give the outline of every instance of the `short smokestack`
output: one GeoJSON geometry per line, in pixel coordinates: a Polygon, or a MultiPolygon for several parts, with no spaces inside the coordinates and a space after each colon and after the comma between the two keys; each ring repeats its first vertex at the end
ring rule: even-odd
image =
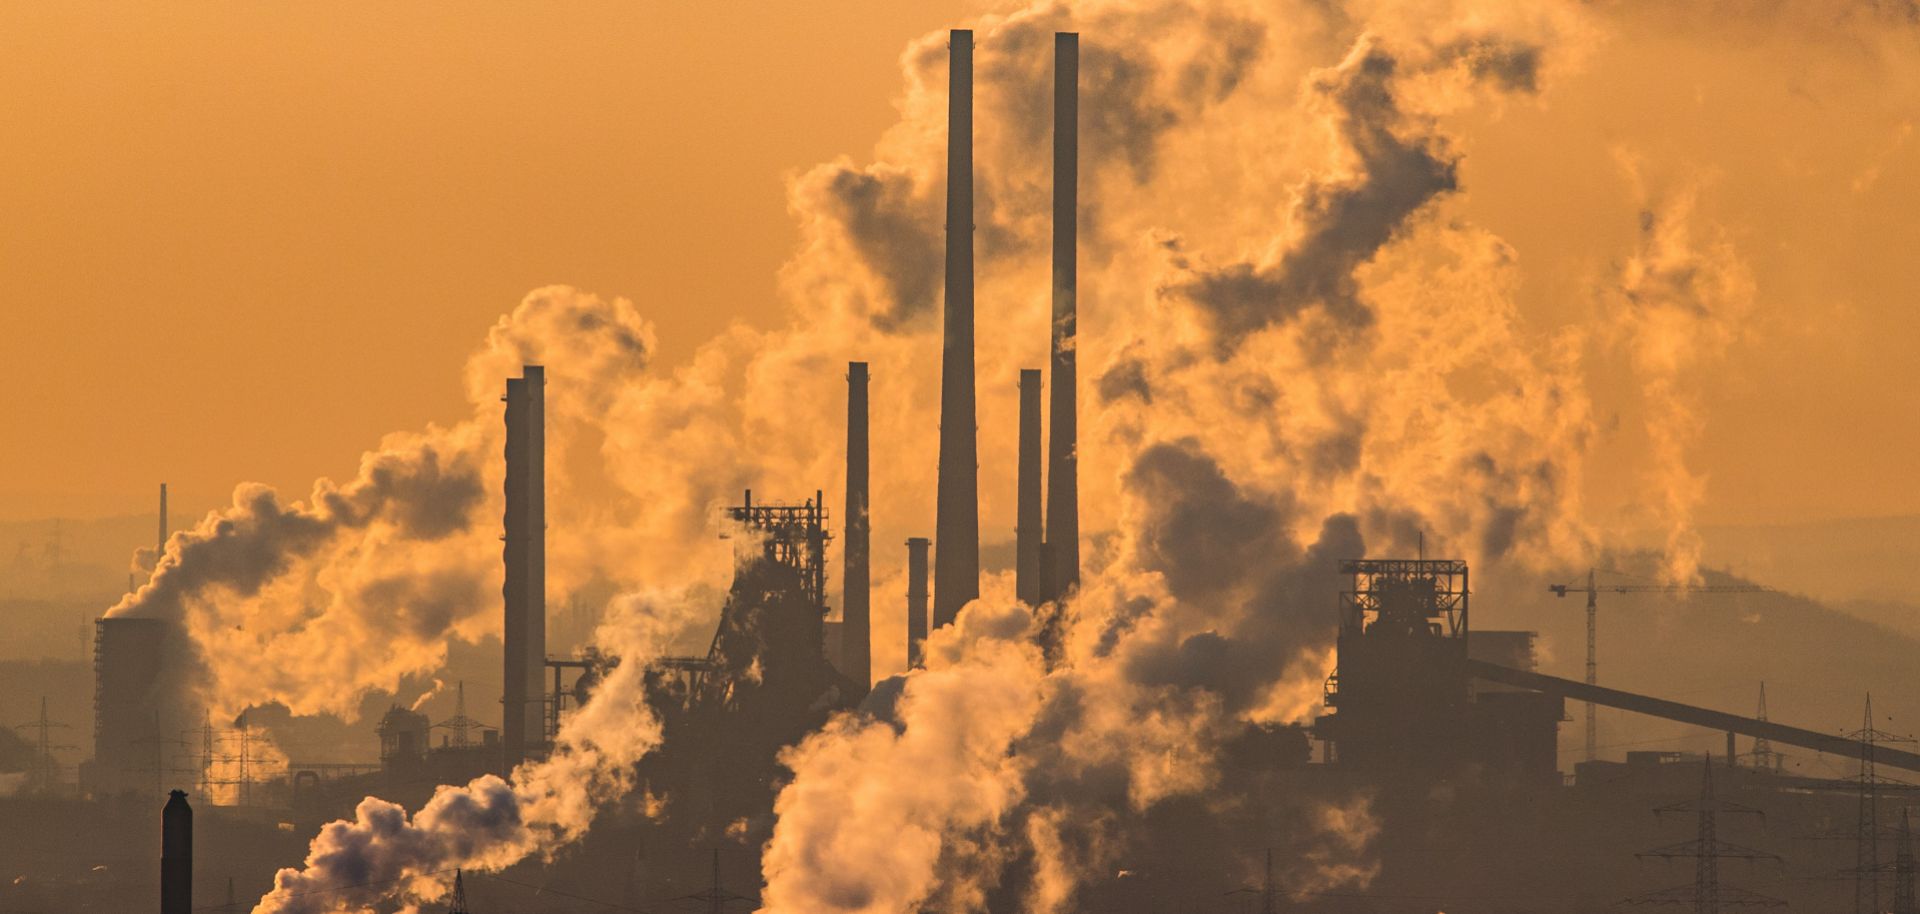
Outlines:
{"type": "Polygon", "coordinates": [[[1050,407],[1047,520],[1045,556],[1052,566],[1049,576],[1050,597],[1064,597],[1076,589],[1080,578],[1077,485],[1076,327],[1077,317],[1077,146],[1078,36],[1074,33],[1057,33],[1054,109],[1053,260],[1051,354],[1052,381],[1050,407]]]}
{"type": "Polygon", "coordinates": [[[979,532],[973,334],[972,31],[956,29],[950,33],[947,202],[944,325],[936,531],[939,548],[936,558],[933,626],[951,624],[962,607],[979,595],[979,532]]]}
{"type": "Polygon", "coordinates": [[[864,362],[849,362],[847,376],[848,386],[846,494],[846,517],[843,544],[843,618],[841,630],[843,673],[854,682],[858,694],[864,695],[871,685],[870,556],[868,403],[868,365],[864,362]]]}
{"type": "Polygon", "coordinates": [[[544,588],[544,367],[530,365],[523,368],[523,378],[508,380],[506,396],[504,586],[504,675],[502,737],[505,763],[509,768],[529,758],[530,750],[544,742],[545,593],[544,588]]]}
{"type": "Polygon", "coordinates": [[[1041,396],[1042,378],[1040,369],[1021,369],[1019,376],[1019,408],[1016,533],[1016,597],[1028,606],[1038,606],[1047,601],[1043,549],[1044,528],[1042,514],[1041,443],[1041,396]]]}
{"type": "Polygon", "coordinates": [[[922,536],[906,540],[908,551],[907,632],[907,656],[909,669],[918,669],[924,665],[923,650],[928,631],[928,555],[930,540],[922,536]]]}
{"type": "Polygon", "coordinates": [[[183,790],[173,790],[163,810],[161,874],[161,914],[189,914],[192,908],[193,838],[192,812],[183,790]]]}

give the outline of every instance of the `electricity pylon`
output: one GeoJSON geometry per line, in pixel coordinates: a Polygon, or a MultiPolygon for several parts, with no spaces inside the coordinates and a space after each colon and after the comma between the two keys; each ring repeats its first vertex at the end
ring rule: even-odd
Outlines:
{"type": "Polygon", "coordinates": [[[1760,815],[1760,810],[1715,798],[1712,783],[1712,761],[1710,753],[1705,759],[1701,792],[1698,799],[1657,808],[1655,814],[1689,812],[1697,815],[1697,834],[1694,840],[1641,853],[1636,857],[1670,860],[1692,858],[1695,862],[1695,878],[1692,885],[1664,889],[1623,899],[1619,904],[1630,905],[1690,906],[1697,914],[1717,914],[1722,907],[1783,907],[1787,902],[1719,882],[1719,861],[1726,859],[1780,862],[1777,855],[1719,840],[1717,818],[1721,813],[1760,815]]]}

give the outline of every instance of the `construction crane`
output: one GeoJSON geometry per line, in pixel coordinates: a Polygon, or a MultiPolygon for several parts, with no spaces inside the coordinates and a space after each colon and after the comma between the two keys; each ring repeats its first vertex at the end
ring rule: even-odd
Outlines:
{"type": "MultiPolygon", "coordinates": [[[[1572,593],[1585,593],[1586,600],[1586,684],[1597,685],[1596,631],[1597,593],[1604,592],[1625,594],[1634,593],[1747,593],[1765,592],[1770,589],[1756,585],[1622,584],[1597,585],[1595,570],[1590,568],[1584,587],[1578,583],[1549,585],[1548,589],[1557,596],[1565,597],[1572,593]]],[[[1588,701],[1585,707],[1585,759],[1590,762],[1596,758],[1597,744],[1597,727],[1594,702],[1588,701]]]]}

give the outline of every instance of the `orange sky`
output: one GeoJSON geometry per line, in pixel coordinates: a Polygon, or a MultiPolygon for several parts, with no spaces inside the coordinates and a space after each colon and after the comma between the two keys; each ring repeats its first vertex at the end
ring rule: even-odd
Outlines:
{"type": "MultiPolygon", "coordinates": [[[[0,9],[0,188],[0,347],[13,383],[0,411],[11,445],[0,453],[0,519],[147,511],[154,482],[170,480],[184,509],[207,508],[243,478],[302,495],[315,475],[344,476],[381,434],[463,415],[458,369],[489,324],[531,288],[557,282],[633,299],[658,327],[663,358],[677,362],[732,319],[771,325],[779,313],[775,275],[797,238],[783,188],[790,172],[842,154],[863,161],[894,113],[904,42],[956,20],[973,3],[486,5],[463,7],[206,3],[165,10],[123,3],[9,4],[0,9]]],[[[1724,227],[1754,273],[1758,299],[1750,329],[1694,379],[1704,420],[1690,465],[1709,478],[1702,523],[1749,523],[1920,511],[1910,471],[1920,434],[1920,396],[1912,382],[1920,271],[1913,253],[1920,156],[1911,137],[1920,73],[1785,16],[1758,25],[1634,16],[1541,102],[1462,115],[1464,194],[1446,208],[1505,238],[1521,258],[1523,306],[1541,329],[1591,317],[1593,289],[1632,240],[1635,201],[1621,158],[1639,155],[1651,182],[1698,184],[1701,214],[1724,227]]],[[[1592,372],[1603,431],[1589,466],[1589,503],[1630,517],[1637,497],[1638,405],[1620,358],[1595,357],[1592,372]]]]}

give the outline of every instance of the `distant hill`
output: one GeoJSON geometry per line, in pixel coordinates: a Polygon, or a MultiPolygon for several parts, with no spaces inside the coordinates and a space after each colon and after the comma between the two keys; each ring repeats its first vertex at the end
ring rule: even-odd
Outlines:
{"type": "MultiPolygon", "coordinates": [[[[1697,594],[1683,599],[1661,594],[1601,594],[1599,601],[1599,679],[1604,685],[1744,715],[1754,714],[1760,682],[1767,683],[1770,718],[1786,723],[1833,733],[1859,728],[1864,696],[1871,690],[1881,729],[1920,734],[1920,644],[1912,606],[1853,603],[1847,611],[1791,592],[1752,594],[1697,594]]],[[[1547,579],[1514,579],[1492,571],[1476,578],[1473,611],[1474,628],[1518,628],[1541,632],[1540,671],[1570,679],[1584,678],[1584,596],[1557,597],[1546,591],[1547,579]]],[[[1600,715],[1603,758],[1640,747],[1724,751],[1724,736],[1602,708],[1600,715]]],[[[1580,757],[1583,741],[1582,707],[1571,704],[1561,740],[1563,767],[1580,757]]],[[[1836,759],[1815,764],[1811,756],[1799,753],[1811,774],[1845,775],[1836,759]]],[[[1746,582],[1744,578],[1710,571],[1708,583],[1746,582]]],[[[1585,572],[1568,570],[1558,580],[1582,578],[1585,572]]],[[[1742,737],[1739,751],[1748,751],[1750,742],[1742,737]]],[[[1761,578],[1752,582],[1772,586],[1775,582],[1761,578]]]]}
{"type": "Polygon", "coordinates": [[[1855,601],[1920,604],[1920,516],[1845,519],[1786,525],[1705,527],[1701,530],[1707,563],[1778,588],[1803,593],[1837,604],[1855,601]]]}

